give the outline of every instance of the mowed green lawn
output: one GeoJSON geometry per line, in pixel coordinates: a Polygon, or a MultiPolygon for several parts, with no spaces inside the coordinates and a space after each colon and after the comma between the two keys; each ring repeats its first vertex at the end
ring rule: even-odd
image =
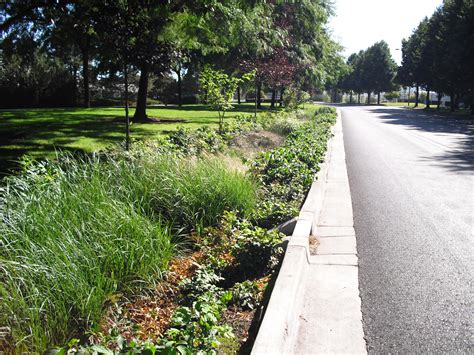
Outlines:
{"type": "MultiPolygon", "coordinates": [[[[78,108],[34,109],[0,110],[0,172],[4,173],[8,169],[15,166],[15,162],[25,153],[35,158],[53,157],[56,150],[72,150],[90,153],[124,140],[124,108],[89,108],[88,109],[78,108]]],[[[193,129],[205,125],[217,126],[218,122],[217,113],[202,105],[187,105],[180,108],[176,107],[148,107],[147,114],[160,122],[131,124],[131,137],[138,139],[151,138],[166,134],[180,126],[193,129]]],[[[232,111],[228,112],[226,118],[231,119],[238,114],[254,112],[253,104],[236,105],[232,111]]],[[[269,110],[268,104],[261,110],[269,110]]],[[[130,110],[133,117],[134,109],[130,110]]]]}

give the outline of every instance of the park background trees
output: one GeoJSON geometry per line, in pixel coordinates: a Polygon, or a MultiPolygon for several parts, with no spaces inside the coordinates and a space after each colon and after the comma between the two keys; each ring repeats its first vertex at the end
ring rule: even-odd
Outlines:
{"type": "Polygon", "coordinates": [[[0,9],[1,26],[0,51],[2,62],[8,64],[2,69],[0,82],[2,93],[8,94],[16,87],[15,95],[8,95],[8,99],[0,99],[0,107],[72,106],[79,105],[86,107],[102,102],[114,104],[123,104],[124,94],[104,97],[105,93],[118,92],[104,87],[123,86],[124,64],[123,45],[127,45],[127,64],[131,98],[136,104],[134,120],[144,122],[149,120],[146,110],[149,93],[165,96],[162,101],[180,104],[184,101],[195,102],[198,95],[198,78],[201,70],[207,63],[229,75],[239,76],[256,69],[255,82],[238,86],[239,100],[244,91],[253,92],[259,107],[262,100],[261,90],[271,90],[272,104],[276,104],[277,91],[281,103],[285,88],[293,86],[299,90],[313,91],[323,89],[329,81],[334,79],[333,64],[334,59],[341,61],[340,48],[331,38],[326,26],[333,10],[329,0],[307,0],[293,3],[274,1],[227,0],[223,1],[159,1],[155,2],[82,0],[76,1],[17,3],[4,4],[0,9]],[[20,70],[21,74],[34,72],[36,80],[18,80],[13,71],[22,67],[29,67],[28,71],[20,70]],[[61,80],[51,80],[51,72],[60,72],[61,80]],[[68,98],[53,102],[58,91],[68,98]],[[33,98],[29,91],[37,92],[33,98]]]}
{"type": "Polygon", "coordinates": [[[352,92],[358,93],[358,103],[360,103],[360,94],[364,92],[367,93],[367,103],[370,103],[372,93],[377,93],[377,103],[380,104],[380,96],[381,92],[390,91],[395,89],[394,82],[397,66],[390,53],[388,45],[385,41],[381,41],[374,44],[365,50],[350,55],[346,63],[347,69],[343,70],[336,87],[350,94],[350,102],[352,102],[352,92]]]}
{"type": "Polygon", "coordinates": [[[427,91],[426,103],[429,108],[429,91],[436,91],[438,95],[438,108],[440,98],[443,94],[450,96],[450,107],[453,112],[461,100],[472,109],[474,90],[474,6],[473,0],[445,0],[432,16],[421,21],[410,37],[402,42],[402,64],[398,71],[398,82],[403,85],[416,88],[415,105],[418,105],[418,93],[420,87],[427,91]]]}
{"type": "Polygon", "coordinates": [[[429,17],[424,18],[413,31],[411,36],[403,40],[401,44],[402,58],[401,64],[398,68],[390,55],[388,47],[384,41],[378,42],[365,50],[352,54],[348,59],[346,63],[348,67],[339,78],[335,86],[336,90],[341,90],[349,94],[352,103],[352,93],[367,93],[367,103],[370,103],[370,97],[372,93],[377,93],[377,102],[380,103],[380,92],[389,92],[397,89],[398,84],[415,90],[415,108],[419,105],[420,98],[426,98],[426,108],[430,107],[430,92],[436,92],[438,96],[438,109],[440,105],[440,98],[445,95],[450,96],[450,105],[452,112],[456,109],[461,101],[472,109],[474,101],[474,38],[474,2],[470,0],[445,0],[441,6],[429,17]],[[421,95],[421,90],[427,92],[421,95]]]}

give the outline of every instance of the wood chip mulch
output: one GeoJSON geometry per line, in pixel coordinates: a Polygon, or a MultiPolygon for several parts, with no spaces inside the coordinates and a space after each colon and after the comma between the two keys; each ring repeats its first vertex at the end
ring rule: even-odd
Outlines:
{"type": "MultiPolygon", "coordinates": [[[[101,324],[101,334],[110,334],[112,330],[130,341],[135,338],[145,341],[156,341],[163,335],[168,328],[170,321],[175,309],[178,307],[179,285],[184,279],[192,276],[203,258],[202,252],[196,252],[188,256],[175,258],[170,262],[169,269],[165,280],[158,284],[154,291],[148,294],[135,297],[129,300],[121,298],[121,294],[116,296],[117,299],[109,309],[101,324]]],[[[100,336],[94,336],[95,340],[99,340],[100,336]]]]}

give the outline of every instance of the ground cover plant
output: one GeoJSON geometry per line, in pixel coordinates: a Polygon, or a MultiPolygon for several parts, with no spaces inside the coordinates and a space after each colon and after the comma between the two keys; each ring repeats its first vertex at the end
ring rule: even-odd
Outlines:
{"type": "Polygon", "coordinates": [[[33,163],[25,162],[25,172],[17,177],[11,177],[1,192],[0,257],[2,261],[0,295],[0,324],[7,327],[6,341],[0,342],[4,351],[20,350],[41,351],[60,345],[62,351],[73,351],[188,353],[221,351],[229,354],[250,349],[252,338],[249,332],[255,311],[260,308],[268,282],[277,269],[282,251],[280,232],[271,229],[278,223],[295,214],[321,160],[335,115],[330,109],[310,117],[295,113],[284,113],[256,121],[252,115],[239,117],[220,133],[205,128],[191,131],[179,130],[158,142],[136,144],[131,153],[113,151],[82,159],[66,155],[55,162],[33,163]],[[251,130],[264,129],[281,131],[284,118],[293,123],[285,125],[286,139],[283,145],[247,160],[247,174],[228,153],[233,139],[251,130]],[[284,185],[296,185],[300,190],[286,189],[284,185]]]}

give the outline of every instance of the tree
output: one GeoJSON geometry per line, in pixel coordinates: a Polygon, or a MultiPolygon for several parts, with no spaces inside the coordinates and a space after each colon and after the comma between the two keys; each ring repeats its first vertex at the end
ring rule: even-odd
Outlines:
{"type": "MultiPolygon", "coordinates": [[[[136,66],[140,71],[140,78],[138,86],[137,104],[133,120],[136,122],[146,122],[150,120],[146,112],[146,107],[149,76],[151,72],[160,73],[168,69],[170,64],[170,47],[161,36],[163,30],[170,17],[171,5],[166,2],[160,2],[154,3],[150,2],[142,3],[131,1],[125,7],[128,29],[127,34],[128,42],[131,46],[129,53],[130,55],[129,59],[132,65],[136,66]]],[[[118,2],[116,7],[118,12],[109,12],[109,16],[115,16],[120,13],[120,2],[118,2]]]]}
{"type": "Polygon", "coordinates": [[[125,148],[129,151],[130,143],[130,129],[129,106],[129,73],[135,41],[133,23],[136,21],[135,14],[126,1],[118,2],[103,2],[97,4],[97,14],[108,14],[101,17],[101,20],[96,22],[95,31],[100,35],[98,36],[101,44],[100,56],[101,64],[112,72],[121,72],[123,83],[125,119],[125,148]]]}
{"type": "Polygon", "coordinates": [[[349,67],[346,76],[343,80],[343,84],[344,88],[348,89],[352,92],[353,90],[358,96],[358,102],[360,105],[360,95],[364,92],[363,79],[363,65],[364,51],[359,51],[361,52],[351,54],[347,60],[347,64],[349,67]]]}
{"type": "Polygon", "coordinates": [[[307,91],[324,88],[333,83],[337,82],[338,76],[337,62],[342,61],[340,53],[341,47],[332,40],[325,26],[333,12],[332,1],[324,0],[305,0],[290,2],[276,2],[274,13],[274,27],[280,29],[284,34],[284,45],[293,61],[296,68],[295,78],[296,85],[307,91]]]}
{"type": "Polygon", "coordinates": [[[420,23],[408,39],[402,41],[402,65],[398,70],[397,81],[403,85],[406,85],[410,87],[415,86],[415,107],[417,107],[419,102],[419,90],[420,86],[426,86],[429,79],[432,74],[430,70],[432,66],[431,67],[432,58],[427,56],[427,42],[428,18],[424,18],[420,23]]]}
{"type": "Polygon", "coordinates": [[[255,75],[255,71],[245,75],[240,79],[228,75],[221,70],[214,70],[207,64],[201,72],[199,80],[201,88],[205,94],[205,100],[212,108],[218,112],[219,122],[219,132],[223,132],[224,119],[226,111],[233,108],[232,101],[235,93],[240,82],[244,80],[250,80],[255,75]]]}
{"type": "Polygon", "coordinates": [[[2,65],[0,67],[0,107],[19,107],[57,106],[59,100],[64,104],[74,105],[75,101],[74,79],[65,64],[58,58],[51,57],[45,47],[37,41],[37,35],[29,26],[22,25],[13,27],[0,43],[0,53],[2,65]]]}
{"type": "Polygon", "coordinates": [[[371,92],[377,92],[377,103],[380,104],[380,92],[393,90],[393,80],[395,75],[396,65],[391,56],[388,45],[385,41],[380,41],[368,48],[365,52],[362,58],[362,66],[363,78],[362,82],[368,94],[368,103],[370,103],[370,96],[371,92]]]}
{"type": "Polygon", "coordinates": [[[90,83],[90,67],[91,55],[96,45],[95,41],[96,37],[96,33],[94,27],[94,20],[98,18],[97,9],[93,2],[85,0],[76,2],[59,2],[52,7],[46,6],[43,12],[48,20],[55,24],[49,32],[52,42],[59,43],[58,38],[61,38],[60,45],[69,47],[73,44],[78,48],[81,54],[82,64],[83,92],[83,106],[87,108],[91,106],[90,83]]]}
{"type": "Polygon", "coordinates": [[[439,60],[437,65],[443,76],[443,85],[446,91],[451,97],[451,110],[454,111],[457,107],[460,97],[464,95],[470,103],[472,108],[474,91],[474,69],[471,67],[474,60],[474,3],[470,0],[446,0],[438,11],[434,14],[432,24],[437,27],[436,47],[439,60]]]}
{"type": "Polygon", "coordinates": [[[405,85],[414,85],[418,89],[421,85],[429,93],[432,89],[438,91],[438,98],[442,92],[451,95],[451,111],[455,110],[460,98],[464,96],[464,101],[473,105],[474,97],[474,72],[472,63],[474,62],[474,6],[471,0],[445,0],[442,6],[438,8],[432,16],[421,21],[410,37],[402,42],[402,65],[398,71],[398,80],[405,85]]]}
{"type": "Polygon", "coordinates": [[[74,46],[80,50],[82,61],[83,103],[84,107],[90,107],[90,68],[91,52],[95,44],[94,21],[97,17],[95,13],[98,9],[94,6],[94,0],[85,0],[81,1],[71,1],[49,2],[42,1],[30,2],[14,2],[6,7],[4,11],[7,15],[7,19],[3,23],[0,30],[7,32],[13,29],[17,26],[32,26],[36,28],[36,33],[41,42],[52,45],[56,47],[60,46],[70,48],[74,46]]]}

